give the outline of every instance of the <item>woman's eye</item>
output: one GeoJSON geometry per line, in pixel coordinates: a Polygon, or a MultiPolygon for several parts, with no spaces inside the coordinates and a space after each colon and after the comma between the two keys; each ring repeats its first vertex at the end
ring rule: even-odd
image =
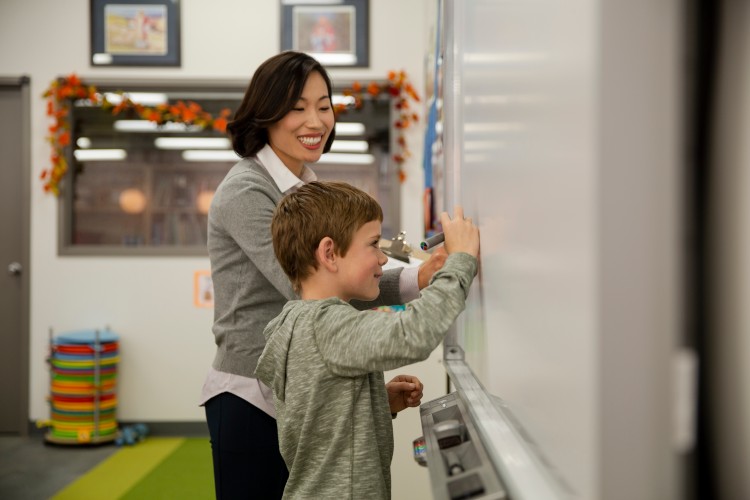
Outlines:
{"type": "Polygon", "coordinates": [[[294,110],[292,111],[304,111],[304,108],[297,107],[292,109],[294,110]]]}
{"type": "Polygon", "coordinates": [[[330,107],[323,107],[319,109],[322,111],[326,112],[331,109],[330,108],[330,107]]]}

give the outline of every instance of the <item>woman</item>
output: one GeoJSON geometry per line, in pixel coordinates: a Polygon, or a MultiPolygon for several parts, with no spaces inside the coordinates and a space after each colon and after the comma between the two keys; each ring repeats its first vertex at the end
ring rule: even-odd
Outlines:
{"type": "MultiPolygon", "coordinates": [[[[214,333],[218,350],[202,390],[202,403],[205,407],[211,439],[217,498],[281,498],[287,476],[287,469],[279,453],[272,391],[254,378],[254,372],[265,343],[263,331],[269,321],[279,314],[284,304],[296,296],[289,281],[276,260],[271,239],[270,226],[274,208],[285,194],[317,178],[305,164],[317,162],[322,154],[329,151],[335,136],[335,120],[331,101],[332,85],[325,70],[315,59],[305,54],[291,51],[279,54],[262,63],[253,76],[241,104],[228,128],[235,152],[242,158],[228,173],[215,193],[208,216],[208,246],[215,296],[214,333]]],[[[377,301],[362,307],[403,303],[416,297],[445,259],[445,253],[430,259],[417,270],[387,272],[381,280],[381,293],[377,301]]],[[[386,384],[393,414],[409,406],[418,406],[422,395],[422,385],[416,377],[402,375],[386,384]]]]}

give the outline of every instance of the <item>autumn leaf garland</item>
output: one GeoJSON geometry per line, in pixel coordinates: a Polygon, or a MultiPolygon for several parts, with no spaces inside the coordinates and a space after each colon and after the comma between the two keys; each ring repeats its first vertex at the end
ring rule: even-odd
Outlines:
{"type": "MultiPolygon", "coordinates": [[[[73,74],[53,81],[43,95],[47,102],[47,115],[51,121],[48,130],[47,141],[51,144],[50,166],[42,171],[40,177],[45,192],[58,196],[60,192],[60,184],[68,169],[65,150],[71,143],[70,108],[74,100],[83,99],[115,115],[128,111],[143,119],[162,125],[170,122],[196,126],[225,133],[228,120],[233,111],[224,108],[216,117],[207,112],[198,104],[192,101],[146,106],[133,102],[125,92],[117,92],[122,99],[114,105],[94,85],[85,85],[77,75],[73,74]]],[[[400,167],[411,154],[403,131],[419,119],[410,102],[419,103],[420,99],[404,71],[390,71],[387,83],[372,82],[365,87],[366,94],[372,99],[386,93],[391,98],[398,113],[393,125],[398,134],[396,139],[397,149],[392,158],[400,167]]],[[[344,95],[355,97],[353,105],[336,104],[333,111],[338,115],[348,110],[361,108],[363,100],[363,86],[355,81],[352,87],[343,91],[344,95]]],[[[402,183],[406,177],[403,170],[399,167],[399,178],[402,183]]]]}
{"type": "MultiPolygon", "coordinates": [[[[392,158],[399,166],[399,181],[403,183],[406,179],[405,173],[401,167],[405,160],[412,156],[408,145],[404,131],[419,120],[419,116],[415,109],[414,104],[421,102],[420,97],[409,80],[404,70],[397,72],[392,70],[388,74],[387,82],[383,83],[371,82],[364,89],[367,95],[374,99],[384,94],[390,97],[397,112],[397,116],[393,124],[397,134],[396,141],[397,149],[392,158]]],[[[354,97],[354,105],[337,104],[334,111],[338,114],[346,112],[350,107],[357,109],[361,108],[363,103],[363,87],[361,83],[355,81],[351,88],[343,90],[343,95],[354,97]]]]}
{"type": "Polygon", "coordinates": [[[43,95],[47,102],[47,115],[52,122],[48,129],[47,139],[51,146],[50,167],[43,170],[40,176],[45,192],[59,196],[60,184],[69,167],[63,151],[71,142],[69,116],[71,103],[77,99],[86,99],[93,105],[97,105],[115,115],[131,110],[135,115],[160,125],[169,122],[183,123],[225,132],[228,118],[231,114],[230,109],[223,109],[217,118],[205,111],[196,103],[179,101],[175,104],[164,104],[151,107],[133,102],[126,93],[118,92],[121,96],[120,102],[114,105],[92,85],[84,85],[77,75],[72,74],[67,77],[60,78],[53,81],[43,95]]]}

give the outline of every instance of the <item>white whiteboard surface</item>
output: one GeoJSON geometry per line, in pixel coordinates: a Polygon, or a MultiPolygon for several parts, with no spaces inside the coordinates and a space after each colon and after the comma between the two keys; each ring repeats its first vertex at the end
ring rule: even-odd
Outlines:
{"type": "Polygon", "coordinates": [[[574,497],[589,500],[631,498],[668,500],[679,498],[678,458],[672,447],[672,355],[679,341],[680,199],[679,150],[679,2],[446,0],[445,120],[446,208],[460,202],[481,229],[480,274],[458,326],[458,343],[465,351],[468,364],[489,393],[503,398],[543,459],[574,497]]]}

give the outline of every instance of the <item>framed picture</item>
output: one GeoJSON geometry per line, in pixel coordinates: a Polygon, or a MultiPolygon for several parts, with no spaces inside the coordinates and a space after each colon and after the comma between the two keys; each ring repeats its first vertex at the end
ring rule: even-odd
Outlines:
{"type": "Polygon", "coordinates": [[[91,0],[90,6],[91,36],[91,65],[96,66],[180,66],[180,0],[91,0]]]}
{"type": "Polygon", "coordinates": [[[369,67],[369,23],[368,0],[330,0],[326,1],[294,0],[282,0],[281,25],[281,49],[298,51],[308,53],[326,66],[369,67]]]}
{"type": "Polygon", "coordinates": [[[212,278],[211,274],[209,270],[194,271],[194,306],[198,308],[212,308],[214,305],[214,292],[212,278]]]}

